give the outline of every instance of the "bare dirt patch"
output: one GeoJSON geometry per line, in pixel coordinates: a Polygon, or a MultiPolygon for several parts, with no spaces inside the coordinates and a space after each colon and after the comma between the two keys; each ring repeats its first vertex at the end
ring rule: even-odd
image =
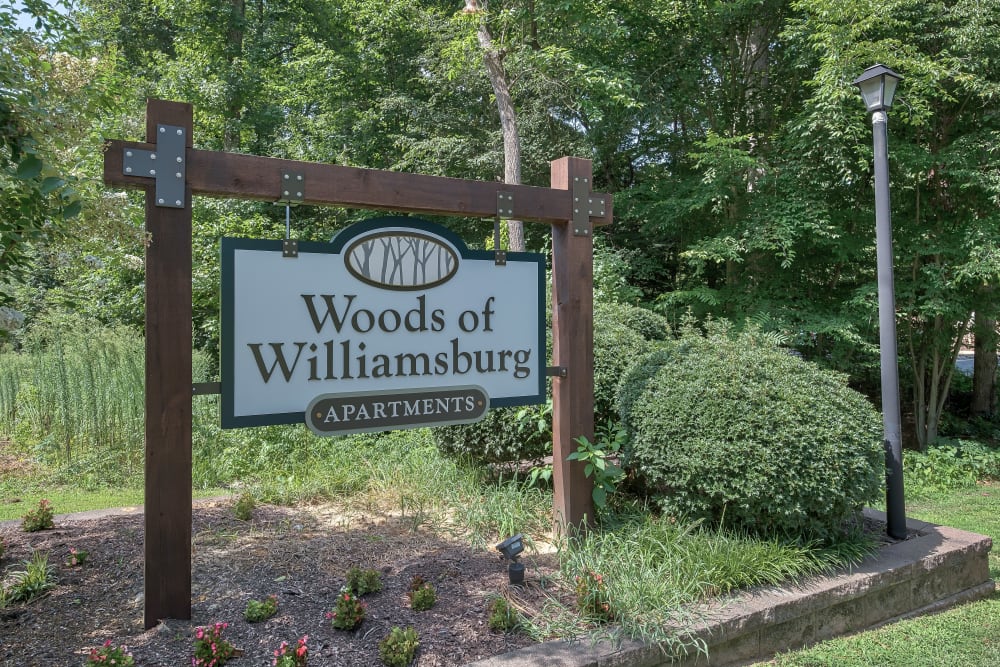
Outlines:
{"type": "MultiPolygon", "coordinates": [[[[191,663],[195,627],[226,620],[230,625],[224,636],[245,654],[229,663],[235,666],[268,665],[282,640],[292,644],[303,635],[309,635],[309,665],[367,666],[380,664],[377,644],[393,626],[414,626],[421,644],[414,665],[421,667],[461,665],[483,657],[500,654],[533,643],[523,635],[490,632],[486,609],[490,598],[506,588],[506,567],[495,552],[475,549],[463,541],[434,535],[397,518],[348,518],[324,507],[258,507],[250,523],[236,520],[229,503],[217,502],[194,508],[192,621],[167,620],[147,632],[143,628],[143,517],[134,515],[58,522],[54,530],[24,534],[16,525],[0,529],[7,553],[0,566],[9,571],[37,550],[47,553],[58,583],[45,597],[28,604],[0,609],[0,664],[12,667],[82,666],[90,649],[108,640],[127,644],[139,665],[180,667],[191,663]],[[381,570],[384,590],[364,597],[368,609],[366,621],[354,633],[335,630],[326,617],[351,565],[381,570]],[[438,602],[430,611],[411,611],[405,594],[414,575],[418,574],[437,588],[438,602]],[[279,598],[278,614],[265,622],[250,624],[242,619],[248,599],[263,599],[272,593],[279,598]],[[66,566],[70,547],[91,553],[83,567],[66,566]]],[[[553,556],[530,558],[527,569],[533,578],[554,572],[553,556]]]]}

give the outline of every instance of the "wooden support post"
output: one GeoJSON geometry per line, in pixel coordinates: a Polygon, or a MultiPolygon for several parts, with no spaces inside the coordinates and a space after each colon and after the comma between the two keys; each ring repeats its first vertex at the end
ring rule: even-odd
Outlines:
{"type": "MultiPolygon", "coordinates": [[[[584,476],[584,463],[577,461],[567,461],[566,457],[578,448],[573,439],[583,436],[592,440],[594,435],[593,332],[593,277],[592,232],[585,235],[575,233],[572,219],[552,226],[553,354],[554,365],[567,368],[567,376],[553,379],[553,451],[554,518],[557,535],[579,527],[593,519],[592,482],[584,476]]],[[[569,190],[584,188],[589,194],[592,181],[592,166],[589,160],[565,157],[551,163],[551,185],[552,189],[569,190]]]]}
{"type": "MultiPolygon", "coordinates": [[[[145,441],[145,576],[144,627],[150,629],[162,618],[191,619],[192,447],[192,211],[190,186],[185,187],[183,208],[167,208],[157,205],[154,186],[151,182],[146,189],[146,313],[145,318],[146,350],[145,441]]],[[[183,127],[187,160],[192,146],[193,110],[190,104],[150,100],[147,104],[147,143],[157,144],[157,124],[183,127]]]]}

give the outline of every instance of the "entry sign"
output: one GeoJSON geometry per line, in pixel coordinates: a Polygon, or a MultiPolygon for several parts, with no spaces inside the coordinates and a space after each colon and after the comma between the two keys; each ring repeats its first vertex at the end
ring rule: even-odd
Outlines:
{"type": "Polygon", "coordinates": [[[473,422],[483,418],[488,408],[544,402],[545,367],[544,256],[536,253],[507,253],[506,265],[497,265],[494,252],[469,250],[461,239],[440,225],[412,218],[390,217],[358,223],[337,234],[330,243],[299,243],[297,257],[283,256],[282,241],[232,238],[222,239],[222,428],[305,422],[316,433],[326,435],[473,422]]]}

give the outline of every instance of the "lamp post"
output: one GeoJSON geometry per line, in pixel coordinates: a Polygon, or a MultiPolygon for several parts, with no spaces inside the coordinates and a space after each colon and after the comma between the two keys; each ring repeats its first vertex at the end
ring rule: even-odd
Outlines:
{"type": "Polygon", "coordinates": [[[903,77],[881,64],[866,69],[852,84],[858,86],[867,108],[872,115],[874,150],[876,217],[876,236],[880,345],[881,387],[886,469],[886,498],[887,534],[894,539],[903,539],[906,535],[906,524],[902,466],[901,423],[899,392],[894,289],[892,238],[890,211],[887,138],[887,111],[891,106],[897,84],[903,77]]]}

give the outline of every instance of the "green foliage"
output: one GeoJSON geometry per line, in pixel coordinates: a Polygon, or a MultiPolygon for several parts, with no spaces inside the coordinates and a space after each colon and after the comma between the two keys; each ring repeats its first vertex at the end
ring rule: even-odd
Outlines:
{"type": "Polygon", "coordinates": [[[717,324],[704,336],[687,328],[670,355],[658,355],[659,370],[652,372],[649,359],[635,367],[623,384],[622,393],[629,411],[622,420],[631,430],[627,463],[665,513],[679,518],[698,519],[768,535],[835,541],[842,533],[846,522],[877,496],[882,480],[881,424],[876,412],[863,396],[849,389],[842,377],[802,361],[764,341],[753,330],[737,334],[717,324]]]}
{"type": "Polygon", "coordinates": [[[235,656],[236,648],[222,636],[224,631],[230,625],[225,622],[217,622],[211,626],[198,627],[195,629],[194,656],[191,662],[192,667],[215,667],[226,663],[235,656]]]}
{"type": "Polygon", "coordinates": [[[570,461],[580,461],[585,464],[584,473],[587,478],[592,478],[593,486],[592,497],[595,504],[600,510],[605,508],[608,497],[616,491],[618,483],[625,477],[625,471],[610,459],[618,456],[627,439],[627,433],[625,429],[612,423],[598,429],[597,442],[591,443],[584,435],[577,438],[578,449],[566,458],[570,461]]]}
{"type": "MultiPolygon", "coordinates": [[[[693,603],[706,597],[760,585],[770,585],[858,562],[876,547],[854,533],[834,549],[822,550],[813,545],[756,536],[748,533],[712,530],[701,523],[685,524],[669,516],[654,516],[646,507],[635,507],[606,518],[601,531],[589,531],[566,544],[559,553],[562,578],[575,589],[580,580],[584,603],[595,602],[599,613],[606,602],[624,636],[662,643],[667,650],[680,652],[696,650],[701,643],[696,637],[670,628],[697,625],[700,619],[691,611],[697,608],[693,603]]],[[[543,635],[551,629],[546,618],[531,618],[532,635],[543,635]]],[[[554,618],[564,615],[554,607],[544,615],[554,618]]]]}
{"type": "Polygon", "coordinates": [[[1000,479],[1000,450],[969,441],[956,441],[950,444],[940,443],[930,447],[926,453],[906,451],[903,457],[904,486],[908,495],[921,496],[958,489],[974,487],[979,481],[994,480],[1000,479]]]}
{"type": "Polygon", "coordinates": [[[22,529],[26,532],[34,532],[54,528],[54,514],[52,506],[48,499],[41,499],[37,507],[24,515],[21,525],[22,529]]]}
{"type": "Polygon", "coordinates": [[[85,667],[102,667],[108,665],[114,665],[122,667],[135,667],[135,661],[133,656],[125,645],[113,646],[109,638],[100,649],[95,648],[90,651],[85,667]]]}
{"type": "Polygon", "coordinates": [[[47,554],[37,551],[32,553],[31,558],[23,562],[23,569],[14,571],[8,574],[0,589],[0,608],[19,603],[28,603],[44,594],[55,586],[54,572],[53,567],[49,564],[47,554]]]}
{"type": "Polygon", "coordinates": [[[79,550],[73,547],[69,548],[69,555],[64,564],[68,567],[76,567],[81,566],[86,563],[90,555],[88,551],[84,550],[79,550]]]}
{"type": "Polygon", "coordinates": [[[424,611],[433,607],[437,600],[437,595],[433,585],[425,581],[417,574],[411,581],[409,589],[407,593],[411,603],[411,608],[417,611],[424,611]]]}
{"type": "Polygon", "coordinates": [[[257,505],[254,497],[251,493],[241,493],[233,507],[234,515],[237,519],[244,521],[249,521],[252,517],[253,511],[257,505]]]}
{"type": "Polygon", "coordinates": [[[490,629],[496,632],[502,632],[507,633],[517,631],[521,626],[522,619],[520,614],[511,605],[505,597],[501,596],[495,596],[490,602],[487,609],[488,617],[488,625],[490,629]]]}
{"type": "Polygon", "coordinates": [[[575,594],[577,607],[581,614],[588,619],[598,622],[606,622],[614,619],[614,611],[611,606],[606,585],[602,574],[589,570],[575,577],[575,594]]]}
{"type": "Polygon", "coordinates": [[[338,595],[333,610],[327,613],[326,617],[331,623],[334,628],[344,630],[354,630],[363,622],[366,616],[366,605],[345,586],[338,595]]]}
{"type": "Polygon", "coordinates": [[[272,617],[277,613],[278,605],[277,596],[273,594],[262,600],[248,600],[244,615],[244,619],[249,623],[260,622],[272,617]]]}
{"type": "MultiPolygon", "coordinates": [[[[647,351],[661,344],[668,334],[668,324],[662,317],[640,307],[613,303],[595,303],[594,324],[594,384],[595,423],[601,424],[617,419],[616,391],[621,378],[634,361],[647,351]]],[[[536,460],[551,453],[551,401],[546,406],[517,409],[492,409],[484,419],[473,424],[436,428],[434,432],[439,447],[445,454],[464,456],[475,462],[495,463],[524,460],[536,460]]]]}
{"type": "Polygon", "coordinates": [[[353,566],[347,570],[346,579],[346,587],[357,596],[363,596],[367,594],[377,592],[382,589],[381,575],[376,569],[363,569],[353,566]]]}
{"type": "Polygon", "coordinates": [[[382,661],[387,667],[407,667],[413,660],[419,645],[418,636],[414,628],[408,626],[405,630],[395,625],[386,637],[379,642],[379,654],[382,661]]]}
{"type": "Polygon", "coordinates": [[[287,641],[283,641],[279,647],[279,649],[274,652],[273,667],[307,667],[308,659],[308,644],[307,646],[308,635],[304,635],[298,639],[294,649],[289,645],[287,641]]]}

